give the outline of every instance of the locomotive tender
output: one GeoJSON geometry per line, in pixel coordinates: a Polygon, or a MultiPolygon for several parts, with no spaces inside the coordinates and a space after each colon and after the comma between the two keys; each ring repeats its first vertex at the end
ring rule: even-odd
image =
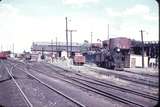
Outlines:
{"type": "Polygon", "coordinates": [[[131,45],[131,40],[127,38],[121,37],[117,38],[112,38],[107,41],[105,41],[103,42],[103,46],[102,48],[97,50],[95,54],[96,54],[95,61],[96,64],[101,67],[111,69],[119,70],[123,70],[124,66],[125,58],[125,56],[129,54],[129,52],[131,45]]]}

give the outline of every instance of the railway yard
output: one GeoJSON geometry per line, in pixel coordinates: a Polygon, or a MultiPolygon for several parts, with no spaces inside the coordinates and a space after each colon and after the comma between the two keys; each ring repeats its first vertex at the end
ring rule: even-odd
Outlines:
{"type": "Polygon", "coordinates": [[[111,0],[0,0],[0,63],[0,107],[159,107],[159,60],[159,50],[160,46],[158,25],[159,21],[159,7],[157,1],[149,0],[125,0],[118,2],[111,0]]]}
{"type": "Polygon", "coordinates": [[[48,63],[44,61],[39,62],[27,61],[21,61],[10,58],[6,60],[1,60],[0,65],[0,105],[6,107],[153,107],[158,104],[159,96],[159,90],[158,86],[159,76],[158,71],[152,72],[146,72],[140,71],[142,72],[133,71],[137,69],[126,69],[122,71],[111,70],[98,67],[93,65],[85,64],[81,66],[70,64],[63,63],[59,61],[56,61],[52,63],[48,63]]]}

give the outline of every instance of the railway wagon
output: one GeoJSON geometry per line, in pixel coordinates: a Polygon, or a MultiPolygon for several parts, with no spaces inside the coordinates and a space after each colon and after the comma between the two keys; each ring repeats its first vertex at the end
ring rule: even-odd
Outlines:
{"type": "Polygon", "coordinates": [[[77,55],[76,53],[73,59],[73,63],[76,65],[83,65],[85,62],[85,56],[83,56],[83,55],[78,53],[77,55]]]}
{"type": "Polygon", "coordinates": [[[0,52],[0,59],[7,59],[7,54],[4,52],[0,52]]]}

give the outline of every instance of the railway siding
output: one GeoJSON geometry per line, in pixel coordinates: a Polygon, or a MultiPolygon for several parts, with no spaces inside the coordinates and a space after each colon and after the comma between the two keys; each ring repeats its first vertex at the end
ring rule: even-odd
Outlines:
{"type": "MultiPolygon", "coordinates": [[[[105,81],[103,82],[109,83],[115,85],[117,85],[121,87],[127,88],[131,90],[135,90],[136,92],[136,90],[140,92],[143,92],[147,94],[158,96],[158,89],[153,87],[143,85],[128,81],[117,78],[113,76],[109,76],[97,73],[96,71],[91,71],[88,69],[82,66],[80,67],[63,67],[63,68],[60,66],[56,64],[53,64],[55,69],[57,65],[58,68],[56,69],[60,68],[67,72],[71,71],[72,69],[72,73],[76,73],[77,74],[79,72],[84,75],[89,76],[91,78],[95,78],[100,80],[101,81],[105,81]]],[[[49,66],[51,66],[51,64],[46,64],[49,66]]]]}
{"type": "MultiPolygon", "coordinates": [[[[66,66],[68,67],[54,65],[50,64],[44,62],[40,63],[33,62],[27,63],[15,61],[7,61],[6,63],[10,64],[11,68],[14,72],[10,72],[18,82],[22,88],[25,93],[27,93],[28,98],[31,100],[33,105],[39,106],[45,103],[46,103],[46,106],[55,106],[62,107],[68,105],[66,106],[95,107],[104,107],[110,105],[111,107],[118,106],[138,106],[142,107],[151,106],[156,104],[158,98],[153,95],[141,92],[139,93],[135,91],[134,93],[130,88],[124,89],[126,88],[121,88],[121,86],[115,86],[111,83],[107,84],[103,83],[106,82],[101,79],[98,79],[92,76],[86,75],[83,73],[81,73],[82,68],[89,70],[89,68],[84,66],[82,67],[66,66]],[[56,99],[50,99],[53,95],[57,97],[54,98],[56,99]],[[54,94],[53,90],[57,92],[54,94]],[[62,101],[63,103],[59,104],[61,103],[58,101],[62,101]],[[76,71],[73,69],[78,68],[76,71]],[[14,68],[13,65],[17,65],[14,68]],[[58,96],[62,97],[60,98],[56,96],[58,96]],[[52,93],[53,94],[48,94],[48,93],[52,93]],[[58,98],[59,100],[55,100],[58,98]],[[83,99],[81,98],[84,97],[83,99]]],[[[92,68],[90,70],[92,72],[96,72],[96,70],[92,68]]]]}
{"type": "MultiPolygon", "coordinates": [[[[79,79],[78,76],[75,80],[74,78],[74,81],[78,81],[79,83],[79,79]]],[[[149,103],[151,101],[147,100],[148,101],[143,104],[149,105],[146,103],[148,102],[149,103]]],[[[69,76],[68,78],[73,80],[72,76],[69,76]]],[[[93,86],[89,88],[92,88],[93,91],[94,85],[95,84],[92,84],[93,86]]],[[[95,89],[100,91],[98,92],[101,92],[99,89],[103,88],[102,87],[98,89],[97,88],[95,89]]],[[[127,97],[127,96],[125,97],[124,96],[126,95],[121,95],[119,95],[124,97],[123,98],[125,98],[127,97]]],[[[131,96],[129,96],[128,97],[128,99],[131,99],[131,96]]],[[[144,98],[143,100],[138,103],[145,101],[144,100],[144,98]]],[[[135,99],[138,101],[136,96],[135,99]]],[[[112,91],[113,92],[109,92],[112,93],[116,93],[112,91]]],[[[135,98],[133,97],[135,95],[132,95],[132,97],[135,98]]],[[[65,81],[67,80],[62,79],[65,81]]],[[[54,78],[55,76],[52,77],[54,78]]],[[[120,91],[119,94],[121,93],[120,91]]],[[[53,74],[55,75],[57,74],[53,74]]],[[[82,81],[81,83],[83,83],[82,81]]],[[[109,89],[108,91],[110,91],[109,89]]],[[[117,92],[116,94],[118,94],[117,92]]],[[[156,103],[155,101],[154,103],[156,103]]],[[[54,68],[55,68],[55,67],[54,66],[54,68]]],[[[59,73],[60,73],[60,72],[59,71],[59,73]]],[[[61,73],[62,73],[62,72],[61,71],[61,73]]],[[[96,86],[95,85],[95,87],[96,87],[96,86]]],[[[84,86],[84,88],[85,88],[85,87],[84,86]]],[[[104,92],[104,91],[103,90],[103,92],[104,92]]],[[[113,95],[114,95],[115,94],[113,94],[113,95]]],[[[140,100],[140,99],[139,98],[139,100],[140,100]]],[[[151,103],[151,105],[152,105],[152,104],[151,103]]],[[[132,100],[133,100],[133,99],[132,99],[132,100]]]]}
{"type": "MultiPolygon", "coordinates": [[[[103,100],[99,98],[94,97],[96,96],[91,96],[87,94],[89,93],[83,92],[81,89],[82,96],[79,96],[80,92],[74,92],[74,91],[71,87],[71,90],[70,88],[67,89],[63,86],[69,87],[71,86],[66,85],[66,84],[59,86],[60,85],[58,81],[57,86],[55,82],[55,80],[54,82],[54,84],[52,80],[52,83],[47,75],[45,79],[43,74],[43,76],[39,76],[39,73],[36,72],[35,75],[34,72],[33,74],[34,70],[30,69],[32,71],[28,71],[31,73],[37,77],[37,79],[38,77],[40,81],[38,82],[43,81],[45,84],[46,82],[49,86],[50,87],[58,88],[60,90],[61,88],[61,92],[66,93],[66,95],[72,95],[71,98],[74,98],[79,99],[87,105],[87,107],[98,107],[96,106],[101,107],[106,107],[106,105],[109,105],[110,107],[114,107],[118,105],[120,105],[118,102],[118,104],[114,102],[114,104],[112,101],[112,104],[109,100],[108,102],[103,100]],[[73,95],[73,91],[74,93],[73,95]],[[48,84],[49,83],[51,84],[48,84]],[[75,94],[76,93],[76,96],[75,94]]],[[[21,71],[25,70],[23,69],[25,66],[20,65],[16,67],[19,67],[17,68],[22,70],[21,71]]],[[[65,106],[66,107],[66,106],[63,102],[63,106],[64,104],[65,106]]],[[[86,106],[82,106],[80,107],[84,107],[86,106]]],[[[124,104],[121,104],[122,105],[124,106],[124,104]]],[[[77,90],[77,88],[74,89],[77,90]]],[[[26,72],[28,72],[27,70],[26,72]]],[[[53,79],[53,80],[55,79],[51,78],[53,79]]],[[[125,106],[127,107],[127,105],[125,106]]]]}

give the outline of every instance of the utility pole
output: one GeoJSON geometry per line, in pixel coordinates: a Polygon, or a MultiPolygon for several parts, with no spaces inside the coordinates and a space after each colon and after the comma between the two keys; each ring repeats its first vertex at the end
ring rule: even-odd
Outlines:
{"type": "Polygon", "coordinates": [[[68,56],[68,26],[67,17],[65,17],[66,23],[66,45],[67,49],[66,47],[67,51],[67,58],[68,56]]]}
{"type": "Polygon", "coordinates": [[[1,43],[1,53],[3,50],[3,45],[1,43]]]}
{"type": "Polygon", "coordinates": [[[144,45],[143,36],[143,32],[145,31],[141,30],[140,29],[141,35],[141,39],[142,43],[141,48],[142,46],[142,68],[144,68],[144,45]]]}
{"type": "Polygon", "coordinates": [[[108,25],[108,41],[109,39],[109,23],[108,25]]]}
{"type": "Polygon", "coordinates": [[[13,43],[12,47],[13,51],[12,49],[13,53],[13,58],[14,56],[14,43],[13,43]]]}
{"type": "Polygon", "coordinates": [[[70,51],[70,55],[72,55],[72,32],[76,32],[76,30],[68,30],[70,33],[70,48],[71,46],[70,51]]]}
{"type": "Polygon", "coordinates": [[[109,23],[108,25],[108,49],[110,49],[110,44],[109,33],[109,23]]]}
{"type": "Polygon", "coordinates": [[[51,40],[51,47],[52,57],[53,55],[53,40],[51,40]]]}
{"type": "Polygon", "coordinates": [[[12,47],[13,51],[12,49],[13,53],[14,55],[14,43],[13,42],[12,47]]]}
{"type": "Polygon", "coordinates": [[[42,50],[42,54],[41,59],[45,59],[44,54],[44,49],[43,46],[41,52],[42,50]]]}
{"type": "Polygon", "coordinates": [[[51,52],[52,52],[51,54],[52,56],[51,55],[52,61],[53,64],[53,40],[51,40],[51,52]]]}
{"type": "Polygon", "coordinates": [[[56,38],[56,54],[57,52],[57,36],[56,38]]]}
{"type": "Polygon", "coordinates": [[[91,31],[91,52],[92,50],[92,36],[93,36],[91,31]]]}
{"type": "Polygon", "coordinates": [[[57,45],[57,35],[56,37],[56,52],[55,57],[57,61],[58,54],[57,45]]]}

